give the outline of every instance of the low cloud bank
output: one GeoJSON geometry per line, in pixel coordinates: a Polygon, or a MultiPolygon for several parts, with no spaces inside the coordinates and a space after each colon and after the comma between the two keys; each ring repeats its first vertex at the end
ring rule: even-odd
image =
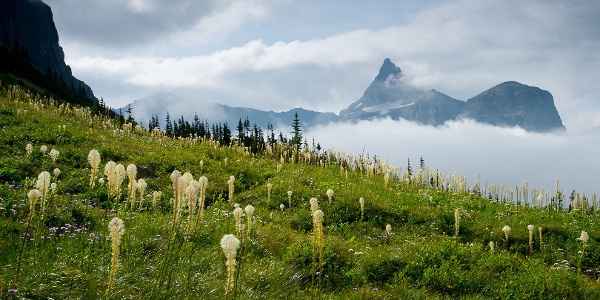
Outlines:
{"type": "Polygon", "coordinates": [[[592,131],[573,135],[561,134],[543,134],[527,132],[519,128],[501,128],[465,121],[450,122],[441,127],[423,126],[403,120],[399,121],[383,119],[372,121],[364,121],[353,124],[346,123],[332,124],[315,128],[303,134],[309,141],[313,136],[325,149],[332,148],[344,151],[349,154],[359,155],[363,150],[372,157],[376,155],[389,164],[406,168],[408,158],[413,169],[418,168],[421,155],[429,168],[439,170],[447,174],[451,172],[466,176],[468,184],[471,188],[480,174],[482,182],[487,178],[489,183],[508,184],[514,190],[515,185],[522,185],[527,181],[530,188],[534,187],[548,191],[553,191],[555,187],[555,180],[559,179],[560,188],[568,195],[573,189],[591,199],[592,194],[600,191],[598,187],[600,180],[600,148],[598,144],[600,137],[600,131],[592,131]]]}

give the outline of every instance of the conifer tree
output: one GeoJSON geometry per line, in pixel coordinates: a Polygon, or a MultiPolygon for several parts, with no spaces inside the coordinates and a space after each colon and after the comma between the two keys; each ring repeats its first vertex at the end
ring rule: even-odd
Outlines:
{"type": "Polygon", "coordinates": [[[298,115],[297,111],[296,113],[295,111],[293,125],[292,123],[293,132],[291,132],[293,135],[291,142],[292,144],[297,146],[298,148],[299,149],[303,141],[303,136],[302,138],[300,123],[298,115]]]}
{"type": "Polygon", "coordinates": [[[167,110],[166,116],[165,123],[166,121],[165,133],[167,136],[171,136],[173,133],[173,127],[170,118],[169,112],[167,110]]]}

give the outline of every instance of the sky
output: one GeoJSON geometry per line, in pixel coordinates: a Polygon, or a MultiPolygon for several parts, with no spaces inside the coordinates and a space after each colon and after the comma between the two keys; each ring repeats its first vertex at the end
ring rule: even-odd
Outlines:
{"type": "Polygon", "coordinates": [[[384,59],[389,58],[403,70],[408,81],[425,90],[433,88],[457,99],[466,100],[504,81],[513,80],[550,91],[565,125],[573,133],[600,125],[600,93],[597,87],[600,78],[598,52],[600,45],[600,1],[592,0],[563,1],[559,0],[504,1],[484,0],[323,1],[259,0],[102,0],[44,0],[52,9],[67,63],[72,67],[74,75],[90,85],[98,97],[102,97],[111,106],[117,108],[160,91],[168,91],[200,102],[210,102],[268,110],[283,111],[298,107],[337,113],[358,99],[375,76],[384,59]]]}
{"type": "Polygon", "coordinates": [[[62,47],[75,76],[90,85],[98,98],[102,97],[110,107],[118,108],[164,90],[198,102],[195,110],[210,102],[267,110],[286,111],[297,107],[338,113],[359,98],[376,75],[386,57],[402,69],[406,81],[422,90],[434,89],[460,100],[466,100],[502,82],[511,80],[549,90],[569,135],[559,136],[528,133],[516,128],[501,129],[463,121],[453,122],[439,128],[415,125],[409,122],[385,120],[320,127],[305,133],[326,145],[358,154],[363,150],[382,156],[397,165],[405,165],[407,157],[417,163],[421,155],[435,168],[467,175],[474,180],[476,176],[513,185],[529,180],[550,189],[557,179],[590,195],[600,181],[600,143],[600,58],[600,0],[502,0],[385,0],[362,1],[222,0],[42,0],[52,8],[62,47]]]}

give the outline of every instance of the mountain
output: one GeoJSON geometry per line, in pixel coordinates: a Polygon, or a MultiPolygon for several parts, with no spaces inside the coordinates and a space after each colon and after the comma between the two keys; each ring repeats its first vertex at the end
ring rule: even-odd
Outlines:
{"type": "Polygon", "coordinates": [[[386,115],[390,109],[398,108],[412,104],[411,100],[423,94],[424,92],[408,85],[402,80],[403,74],[400,68],[393,64],[389,58],[386,58],[373,82],[368,86],[361,98],[339,113],[342,120],[370,119],[386,115]]]}
{"type": "Polygon", "coordinates": [[[394,119],[401,119],[411,120],[424,125],[432,125],[437,126],[442,125],[447,121],[456,119],[456,117],[461,111],[465,104],[463,101],[457,100],[433,89],[418,96],[409,104],[388,110],[388,115],[394,119]]]}
{"type": "MultiPolygon", "coordinates": [[[[426,91],[416,88],[405,81],[403,71],[386,57],[377,75],[359,99],[340,112],[339,117],[333,113],[323,113],[296,108],[285,112],[264,111],[250,108],[232,107],[215,103],[201,103],[179,97],[173,94],[162,92],[131,103],[132,116],[143,124],[149,120],[153,114],[158,115],[159,121],[164,123],[167,110],[171,120],[178,120],[182,114],[186,120],[192,120],[195,115],[209,123],[226,122],[230,125],[235,125],[239,120],[248,118],[250,122],[264,128],[268,123],[277,126],[290,126],[294,113],[298,112],[302,127],[306,129],[318,125],[339,121],[350,122],[388,117],[395,120],[404,119],[424,125],[440,126],[448,121],[462,119],[472,119],[478,122],[496,126],[511,127],[518,126],[528,131],[541,132],[564,131],[565,128],[556,109],[552,95],[548,91],[511,81],[502,83],[466,101],[458,100],[433,89],[426,91]]],[[[120,111],[125,112],[128,107],[123,107],[120,111]]]]}
{"type": "Polygon", "coordinates": [[[2,72],[16,73],[35,83],[48,84],[43,77],[48,77],[52,81],[61,84],[72,93],[84,97],[94,102],[99,102],[88,85],[74,77],[70,67],[65,63],[63,50],[59,43],[59,36],[53,18],[51,8],[40,0],[0,0],[0,35],[2,68],[2,72]],[[24,62],[33,65],[42,75],[34,74],[23,65],[24,62]]]}
{"type": "Polygon", "coordinates": [[[519,126],[527,131],[539,132],[562,131],[566,129],[562,123],[551,94],[545,90],[511,81],[502,83],[466,101],[455,99],[435,90],[424,92],[404,81],[402,70],[386,58],[373,82],[368,86],[361,98],[340,112],[340,119],[346,121],[364,120],[389,117],[393,119],[404,119],[421,124],[438,126],[443,124],[447,121],[459,119],[472,119],[478,122],[498,126],[510,127],[519,126]]]}
{"type": "Polygon", "coordinates": [[[491,88],[472,98],[467,101],[465,106],[459,115],[462,118],[472,119],[478,122],[489,124],[496,126],[519,126],[527,131],[541,132],[555,130],[566,130],[554,105],[554,101],[552,96],[549,92],[536,87],[526,85],[512,81],[508,81],[491,88]]]}
{"type": "Polygon", "coordinates": [[[236,126],[240,118],[244,121],[247,117],[251,123],[256,124],[262,128],[266,128],[268,124],[272,124],[275,128],[291,126],[295,113],[298,113],[302,128],[307,129],[318,125],[322,125],[339,120],[335,113],[326,113],[297,108],[282,112],[266,111],[251,108],[237,107],[233,107],[221,104],[209,102],[199,102],[183,98],[173,93],[163,91],[142,99],[137,100],[127,106],[116,110],[126,115],[127,107],[131,107],[132,116],[145,126],[153,115],[157,115],[161,126],[165,126],[165,122],[167,111],[171,121],[177,120],[183,115],[185,120],[191,121],[197,115],[200,120],[205,120],[211,123],[222,123],[226,122],[231,126],[236,126]]]}

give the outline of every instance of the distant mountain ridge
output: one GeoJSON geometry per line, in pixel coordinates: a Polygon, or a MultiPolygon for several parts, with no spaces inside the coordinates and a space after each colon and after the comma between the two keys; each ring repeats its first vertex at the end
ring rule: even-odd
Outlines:
{"type": "Polygon", "coordinates": [[[505,127],[511,127],[518,126],[528,131],[543,132],[562,131],[566,130],[555,107],[552,95],[547,91],[513,81],[504,82],[493,87],[466,101],[455,99],[433,89],[427,92],[419,90],[402,81],[402,70],[392,63],[390,59],[386,58],[375,79],[365,91],[361,98],[340,112],[340,119],[346,121],[364,120],[389,117],[393,119],[404,119],[425,125],[441,125],[450,120],[471,119],[481,123],[505,127]]]}
{"type": "Polygon", "coordinates": [[[537,132],[558,132],[566,130],[556,109],[552,95],[547,91],[513,81],[501,83],[465,101],[457,100],[434,89],[424,91],[414,87],[403,80],[403,72],[386,57],[377,75],[359,99],[342,110],[339,114],[310,111],[298,108],[283,112],[264,111],[250,108],[232,107],[215,103],[201,104],[179,98],[173,94],[159,93],[147,98],[138,100],[131,104],[134,119],[149,120],[152,114],[158,114],[159,120],[164,120],[168,110],[172,120],[182,115],[191,120],[190,112],[196,111],[200,118],[213,122],[227,122],[231,125],[247,118],[261,127],[271,124],[278,126],[290,126],[294,113],[298,112],[303,128],[307,128],[339,121],[351,122],[381,118],[404,119],[424,125],[440,126],[449,121],[464,119],[471,119],[481,123],[504,127],[513,127],[518,126],[528,131],[537,132]]]}
{"type": "Polygon", "coordinates": [[[276,128],[285,127],[290,126],[294,118],[294,114],[298,113],[302,128],[310,128],[318,125],[322,125],[337,121],[338,117],[335,113],[319,112],[308,110],[301,108],[295,108],[284,112],[265,111],[251,108],[241,107],[233,107],[216,103],[201,103],[189,100],[172,93],[162,91],[145,98],[137,100],[130,104],[117,110],[124,114],[130,105],[133,118],[145,125],[153,115],[158,115],[159,123],[164,129],[166,116],[168,111],[171,121],[175,120],[183,116],[187,121],[192,120],[196,115],[201,120],[205,120],[211,123],[227,123],[231,126],[237,125],[239,119],[245,120],[247,118],[251,123],[256,124],[262,128],[266,128],[268,124],[272,124],[276,128]]]}

